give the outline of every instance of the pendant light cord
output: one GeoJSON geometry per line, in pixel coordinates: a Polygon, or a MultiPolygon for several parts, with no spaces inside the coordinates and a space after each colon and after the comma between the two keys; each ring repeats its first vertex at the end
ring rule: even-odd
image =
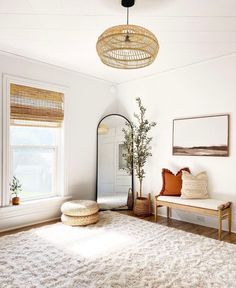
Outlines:
{"type": "Polygon", "coordinates": [[[129,7],[127,7],[127,25],[129,25],[129,7]]]}

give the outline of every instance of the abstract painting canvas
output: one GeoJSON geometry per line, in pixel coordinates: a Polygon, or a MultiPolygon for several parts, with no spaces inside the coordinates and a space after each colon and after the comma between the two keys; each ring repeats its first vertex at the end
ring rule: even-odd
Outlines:
{"type": "Polygon", "coordinates": [[[173,155],[192,156],[229,156],[229,114],[224,115],[217,115],[196,117],[176,119],[173,120],[173,136],[172,140],[173,144],[173,155]]]}

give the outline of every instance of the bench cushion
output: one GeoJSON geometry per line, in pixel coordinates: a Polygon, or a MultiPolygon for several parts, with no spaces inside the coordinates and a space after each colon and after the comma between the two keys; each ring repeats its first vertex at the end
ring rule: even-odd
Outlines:
{"type": "Polygon", "coordinates": [[[157,200],[169,202],[178,204],[196,207],[214,210],[218,210],[218,207],[227,203],[227,201],[220,200],[214,199],[184,199],[177,196],[161,196],[161,195],[157,197],[157,200]]]}

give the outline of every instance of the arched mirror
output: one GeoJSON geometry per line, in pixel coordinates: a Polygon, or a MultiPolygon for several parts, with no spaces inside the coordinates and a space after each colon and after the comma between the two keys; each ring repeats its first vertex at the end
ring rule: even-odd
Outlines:
{"type": "Polygon", "coordinates": [[[125,170],[126,162],[123,156],[125,152],[123,143],[124,141],[124,134],[121,129],[128,127],[125,125],[131,125],[128,119],[121,115],[117,114],[111,114],[104,117],[99,123],[97,129],[97,185],[96,189],[97,193],[97,201],[100,209],[104,210],[108,209],[119,210],[127,209],[132,207],[133,194],[131,194],[133,190],[133,175],[131,175],[125,170]]]}

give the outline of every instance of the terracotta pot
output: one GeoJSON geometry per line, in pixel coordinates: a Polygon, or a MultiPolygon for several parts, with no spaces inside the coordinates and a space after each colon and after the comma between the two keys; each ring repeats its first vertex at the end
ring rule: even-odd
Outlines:
{"type": "Polygon", "coordinates": [[[12,205],[19,205],[20,203],[20,198],[18,197],[13,197],[12,200],[12,205]]]}
{"type": "Polygon", "coordinates": [[[151,214],[151,208],[150,197],[150,193],[148,197],[138,197],[135,199],[134,208],[134,214],[138,216],[144,217],[152,215],[151,214]]]}

